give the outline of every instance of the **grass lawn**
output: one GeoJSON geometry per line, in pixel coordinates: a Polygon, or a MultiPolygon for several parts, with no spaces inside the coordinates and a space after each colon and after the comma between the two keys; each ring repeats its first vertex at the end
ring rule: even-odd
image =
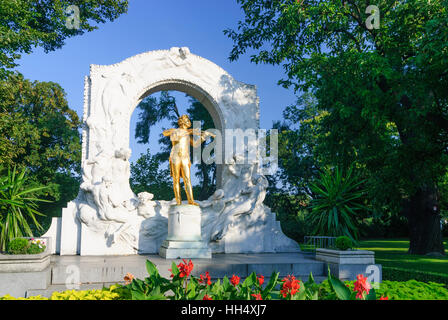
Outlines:
{"type": "Polygon", "coordinates": [[[448,239],[444,239],[446,257],[429,257],[418,255],[407,254],[409,246],[409,240],[403,239],[374,239],[370,240],[360,241],[360,249],[370,250],[375,252],[375,262],[387,267],[392,267],[410,270],[411,271],[416,271],[429,272],[448,275],[448,239]]]}

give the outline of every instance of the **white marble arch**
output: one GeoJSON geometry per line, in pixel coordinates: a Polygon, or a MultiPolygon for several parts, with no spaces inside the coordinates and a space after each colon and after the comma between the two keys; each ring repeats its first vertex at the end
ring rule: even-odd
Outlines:
{"type": "MultiPolygon", "coordinates": [[[[134,195],[129,186],[129,151],[130,119],[135,108],[147,95],[164,90],[175,90],[187,93],[202,103],[211,115],[216,128],[222,132],[226,129],[259,129],[259,100],[255,86],[237,81],[223,69],[210,61],[194,54],[187,48],[174,47],[169,50],[152,51],[140,54],[113,65],[91,65],[89,76],[85,78],[85,91],[82,140],[82,159],[83,181],[77,198],[68,204],[60,218],[56,218],[46,235],[53,238],[53,251],[65,255],[106,255],[148,253],[157,253],[160,246],[166,235],[169,202],[153,200],[146,196],[134,195]]],[[[267,181],[258,171],[257,164],[234,164],[237,155],[226,149],[226,143],[222,140],[224,164],[217,166],[217,187],[220,191],[203,204],[203,233],[215,252],[260,252],[299,251],[298,245],[283,234],[274,214],[263,203],[267,181]]],[[[248,144],[258,144],[249,140],[248,144]]]]}

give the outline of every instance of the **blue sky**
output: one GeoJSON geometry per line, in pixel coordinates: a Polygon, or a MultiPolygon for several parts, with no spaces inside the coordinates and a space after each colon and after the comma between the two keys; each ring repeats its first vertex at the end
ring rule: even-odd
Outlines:
{"type": "MultiPolygon", "coordinates": [[[[189,47],[191,52],[210,60],[223,68],[239,81],[256,85],[260,99],[261,118],[260,122],[261,128],[271,128],[273,120],[281,120],[283,108],[295,102],[294,93],[277,85],[277,81],[283,77],[283,69],[279,66],[256,65],[250,62],[250,58],[247,54],[235,62],[229,62],[228,57],[232,47],[232,41],[223,34],[223,29],[236,27],[239,20],[243,17],[243,13],[236,1],[230,0],[166,0],[162,1],[150,0],[130,0],[128,13],[120,16],[117,20],[100,25],[98,30],[68,40],[63,48],[47,54],[38,48],[31,55],[24,55],[20,61],[18,69],[27,78],[33,80],[57,82],[65,89],[70,107],[82,118],[84,76],[88,75],[90,64],[108,65],[119,62],[129,57],[143,52],[184,46],[189,47]]],[[[136,160],[140,152],[144,152],[146,146],[138,146],[131,140],[133,152],[132,162],[136,160]]],[[[158,133],[154,130],[154,140],[158,140],[158,133]]],[[[138,118],[134,113],[132,122],[138,118]]],[[[152,150],[158,146],[151,146],[152,150]]]]}

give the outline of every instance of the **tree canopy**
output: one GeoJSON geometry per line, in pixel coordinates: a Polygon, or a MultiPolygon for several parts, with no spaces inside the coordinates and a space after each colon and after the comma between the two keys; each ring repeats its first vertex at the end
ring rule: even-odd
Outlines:
{"type": "Polygon", "coordinates": [[[17,66],[15,61],[19,59],[23,53],[27,54],[31,53],[34,47],[41,47],[47,52],[61,48],[67,38],[85,33],[99,28],[96,24],[114,20],[123,13],[127,12],[128,0],[40,0],[36,1],[22,0],[8,0],[0,2],[0,77],[4,77],[8,70],[17,66]],[[76,23],[72,20],[80,18],[76,23]]]}
{"type": "MultiPolygon", "coordinates": [[[[379,10],[379,29],[372,28],[366,23],[373,12],[366,10],[370,2],[351,0],[331,0],[327,1],[307,0],[239,0],[245,16],[236,29],[224,31],[235,42],[229,58],[234,61],[247,52],[251,52],[251,62],[283,65],[286,76],[278,84],[293,88],[299,95],[310,91],[316,100],[316,115],[314,119],[316,135],[314,153],[329,163],[346,167],[351,163],[368,172],[371,190],[377,208],[384,206],[401,211],[409,220],[411,242],[410,253],[443,252],[440,230],[440,202],[439,197],[440,181],[445,177],[448,161],[448,66],[447,52],[448,31],[448,0],[434,1],[421,0],[409,1],[380,0],[375,3],[379,10]]],[[[289,111],[296,113],[304,106],[294,106],[289,111]]],[[[302,116],[302,125],[307,126],[302,116]]]]}
{"type": "Polygon", "coordinates": [[[80,123],[78,116],[68,105],[65,92],[58,83],[48,82],[30,81],[14,70],[22,54],[28,54],[38,47],[47,52],[63,47],[66,39],[98,28],[98,24],[113,20],[127,11],[128,0],[39,0],[35,1],[21,0],[0,1],[0,173],[5,174],[7,167],[28,168],[29,184],[48,186],[41,191],[44,198],[53,202],[41,204],[39,210],[47,215],[46,227],[50,217],[60,213],[60,208],[75,197],[79,187],[81,148],[79,129],[80,123]]]}

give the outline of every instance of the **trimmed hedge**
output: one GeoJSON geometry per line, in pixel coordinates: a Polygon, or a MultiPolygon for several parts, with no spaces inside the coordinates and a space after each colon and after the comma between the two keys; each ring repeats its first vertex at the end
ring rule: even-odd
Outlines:
{"type": "MultiPolygon", "coordinates": [[[[390,281],[386,280],[381,283],[379,288],[376,291],[377,296],[388,297],[389,300],[448,300],[448,290],[444,284],[431,282],[427,283],[414,280],[404,281],[390,281]]],[[[320,300],[334,300],[335,296],[330,287],[328,280],[324,280],[320,286],[319,293],[320,300]]],[[[345,281],[345,283],[352,291],[354,287],[354,281],[345,281]]]]}
{"type": "Polygon", "coordinates": [[[382,276],[383,280],[396,281],[405,281],[414,280],[427,283],[431,282],[443,284],[448,289],[448,275],[436,273],[427,272],[411,270],[393,267],[388,267],[382,266],[382,276]]]}

